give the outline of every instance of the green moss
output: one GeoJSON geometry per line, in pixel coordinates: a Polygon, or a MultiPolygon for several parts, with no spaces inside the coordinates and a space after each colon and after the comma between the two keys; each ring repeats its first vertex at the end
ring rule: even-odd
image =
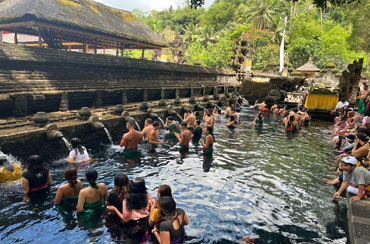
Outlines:
{"type": "Polygon", "coordinates": [[[98,9],[97,3],[96,3],[93,1],[85,1],[85,3],[92,11],[101,16],[102,15],[98,9]]]}
{"type": "Polygon", "coordinates": [[[275,61],[271,61],[266,65],[269,66],[277,66],[278,65],[275,61]]]}
{"type": "Polygon", "coordinates": [[[341,72],[337,72],[335,76],[336,77],[341,77],[342,75],[342,73],[341,72]]]}
{"type": "Polygon", "coordinates": [[[336,66],[334,62],[329,62],[325,67],[325,68],[332,69],[336,68],[336,66]]]}
{"type": "Polygon", "coordinates": [[[81,5],[80,3],[70,0],[56,0],[60,3],[68,6],[75,7],[80,7],[81,5]]]}

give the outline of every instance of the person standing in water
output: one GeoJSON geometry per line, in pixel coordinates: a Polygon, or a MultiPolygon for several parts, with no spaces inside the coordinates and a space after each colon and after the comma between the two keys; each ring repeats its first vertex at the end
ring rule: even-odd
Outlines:
{"type": "Polygon", "coordinates": [[[256,116],[253,122],[253,125],[257,125],[259,126],[263,125],[264,119],[263,119],[264,117],[262,113],[259,113],[257,117],[256,116]]]}
{"type": "Polygon", "coordinates": [[[158,230],[155,226],[152,232],[155,236],[158,242],[162,244],[171,244],[183,243],[185,236],[185,231],[184,226],[189,224],[188,218],[185,212],[180,208],[176,208],[176,204],[172,197],[168,196],[164,196],[159,198],[158,203],[158,208],[163,216],[164,220],[160,222],[158,230]]]}
{"type": "Polygon", "coordinates": [[[150,133],[154,130],[153,124],[153,120],[151,118],[147,118],[145,121],[145,126],[143,130],[141,132],[142,136],[144,137],[145,141],[148,141],[150,133]]]}
{"type": "Polygon", "coordinates": [[[153,124],[154,129],[149,136],[149,145],[148,145],[151,152],[155,152],[157,145],[162,145],[167,143],[163,141],[158,141],[159,133],[160,126],[161,126],[159,122],[157,121],[156,120],[153,124]]]}
{"type": "Polygon", "coordinates": [[[209,126],[207,126],[203,128],[203,131],[206,136],[206,141],[205,141],[202,139],[200,139],[200,143],[202,143],[203,147],[203,153],[205,156],[212,157],[213,151],[213,145],[215,141],[215,139],[213,133],[213,128],[209,126]]]}
{"type": "Polygon", "coordinates": [[[196,116],[190,111],[185,111],[184,116],[184,118],[183,122],[187,123],[187,127],[189,131],[192,131],[195,126],[196,116]]]}
{"type": "Polygon", "coordinates": [[[204,123],[203,127],[209,126],[213,128],[214,126],[215,120],[211,110],[206,110],[204,114],[203,119],[205,123],[204,123]]]}
{"type": "Polygon", "coordinates": [[[234,115],[230,115],[228,118],[228,121],[227,126],[229,129],[233,129],[236,128],[236,124],[234,115]]]}
{"type": "Polygon", "coordinates": [[[199,141],[201,139],[203,130],[202,129],[200,126],[200,122],[201,123],[198,119],[195,124],[197,126],[193,129],[192,134],[192,140],[193,144],[197,144],[199,141]]]}
{"type": "Polygon", "coordinates": [[[181,136],[179,133],[175,133],[175,135],[179,141],[180,142],[181,150],[185,152],[187,152],[189,149],[189,143],[191,139],[191,134],[190,130],[188,130],[186,122],[182,122],[180,125],[180,127],[183,132],[182,131],[181,136]]]}
{"type": "Polygon", "coordinates": [[[27,159],[26,164],[27,170],[23,174],[22,181],[22,185],[24,196],[24,202],[30,202],[31,200],[41,196],[42,197],[46,196],[50,187],[52,183],[52,178],[48,169],[46,169],[43,162],[40,157],[41,156],[36,155],[32,155],[27,159]]]}
{"type": "Polygon", "coordinates": [[[179,122],[175,120],[172,116],[170,116],[166,118],[165,129],[168,130],[169,130],[169,135],[168,133],[169,138],[176,138],[175,135],[175,133],[180,133],[179,122]]]}
{"type": "Polygon", "coordinates": [[[96,218],[102,218],[105,213],[107,202],[108,196],[108,192],[105,184],[101,183],[97,184],[96,181],[98,177],[98,172],[94,169],[88,169],[85,174],[86,179],[89,184],[87,188],[82,189],[79,194],[77,208],[77,212],[79,217],[83,220],[87,227],[92,228],[96,226],[96,218]]]}
{"type": "Polygon", "coordinates": [[[143,142],[143,137],[141,133],[135,130],[135,125],[134,121],[130,120],[126,122],[126,128],[127,128],[129,132],[124,134],[120,143],[120,147],[125,147],[125,149],[123,153],[126,157],[130,157],[136,155],[138,152],[138,144],[142,144],[143,142]]]}
{"type": "Polygon", "coordinates": [[[73,148],[73,149],[69,154],[69,163],[75,163],[79,165],[77,166],[82,166],[87,165],[91,162],[92,164],[93,160],[93,159],[90,158],[86,148],[84,146],[83,147],[79,138],[72,138],[71,140],[71,144],[73,148]]]}
{"type": "Polygon", "coordinates": [[[70,211],[75,209],[77,205],[79,193],[83,187],[82,183],[81,181],[77,179],[77,171],[76,167],[70,166],[64,171],[64,176],[67,181],[67,183],[58,187],[55,198],[55,204],[58,210],[63,211],[63,210],[70,211]]]}

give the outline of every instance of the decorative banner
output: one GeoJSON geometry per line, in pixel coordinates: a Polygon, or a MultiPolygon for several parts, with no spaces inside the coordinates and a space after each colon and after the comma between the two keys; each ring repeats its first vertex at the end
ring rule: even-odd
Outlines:
{"type": "Polygon", "coordinates": [[[283,71],[284,65],[284,51],[285,35],[287,21],[287,17],[285,17],[284,27],[283,36],[280,49],[280,67],[279,72],[281,73],[283,71]]]}
{"type": "Polygon", "coordinates": [[[247,61],[246,59],[246,71],[251,71],[252,64],[252,60],[248,59],[247,61]]]}

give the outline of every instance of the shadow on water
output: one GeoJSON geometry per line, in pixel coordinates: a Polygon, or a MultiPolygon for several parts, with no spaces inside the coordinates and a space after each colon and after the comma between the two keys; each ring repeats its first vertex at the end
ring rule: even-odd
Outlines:
{"type": "MultiPolygon", "coordinates": [[[[170,185],[178,207],[183,208],[189,217],[190,223],[186,228],[187,236],[186,243],[238,243],[245,237],[256,236],[252,243],[345,243],[347,239],[346,208],[343,202],[332,202],[333,188],[322,183],[322,178],[326,178],[331,166],[325,162],[332,161],[335,155],[328,136],[331,127],[330,123],[313,121],[311,126],[298,133],[287,135],[282,127],[281,119],[266,116],[264,125],[259,131],[251,124],[256,114],[245,111],[242,115],[242,123],[232,132],[225,125],[227,121],[223,118],[215,127],[214,153],[212,158],[202,157],[202,146],[192,144],[188,152],[180,152],[177,140],[170,140],[168,145],[159,146],[156,153],[148,153],[146,144],[139,147],[141,154],[132,158],[125,157],[118,145],[98,146],[89,152],[95,161],[92,165],[99,173],[98,182],[104,182],[110,191],[113,187],[113,177],[119,173],[124,173],[131,177],[145,177],[148,192],[155,196],[159,185],[166,184],[170,185]]],[[[92,229],[78,221],[76,215],[64,216],[58,213],[53,204],[57,186],[64,183],[63,172],[68,164],[64,159],[48,163],[54,182],[50,195],[40,203],[26,204],[22,202],[22,192],[19,182],[12,185],[1,185],[0,220],[0,243],[32,243],[36,241],[43,243],[78,243],[87,242],[104,243],[108,242],[121,243],[138,243],[142,241],[143,236],[133,238],[124,232],[115,232],[111,222],[105,219],[92,229]]],[[[87,185],[84,179],[86,168],[81,168],[77,176],[87,185]]],[[[165,137],[162,131],[159,137],[165,137]]]]}

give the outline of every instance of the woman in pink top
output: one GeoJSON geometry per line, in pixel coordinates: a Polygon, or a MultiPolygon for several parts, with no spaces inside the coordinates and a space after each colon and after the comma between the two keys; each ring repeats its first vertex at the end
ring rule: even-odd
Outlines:
{"type": "Polygon", "coordinates": [[[153,203],[153,199],[151,195],[147,191],[145,186],[145,182],[143,178],[134,178],[130,183],[128,191],[126,197],[123,201],[122,213],[118,211],[117,207],[112,206],[108,206],[108,209],[115,212],[120,217],[123,222],[129,222],[130,220],[137,221],[144,219],[148,217],[150,213],[151,207],[153,203]]]}

